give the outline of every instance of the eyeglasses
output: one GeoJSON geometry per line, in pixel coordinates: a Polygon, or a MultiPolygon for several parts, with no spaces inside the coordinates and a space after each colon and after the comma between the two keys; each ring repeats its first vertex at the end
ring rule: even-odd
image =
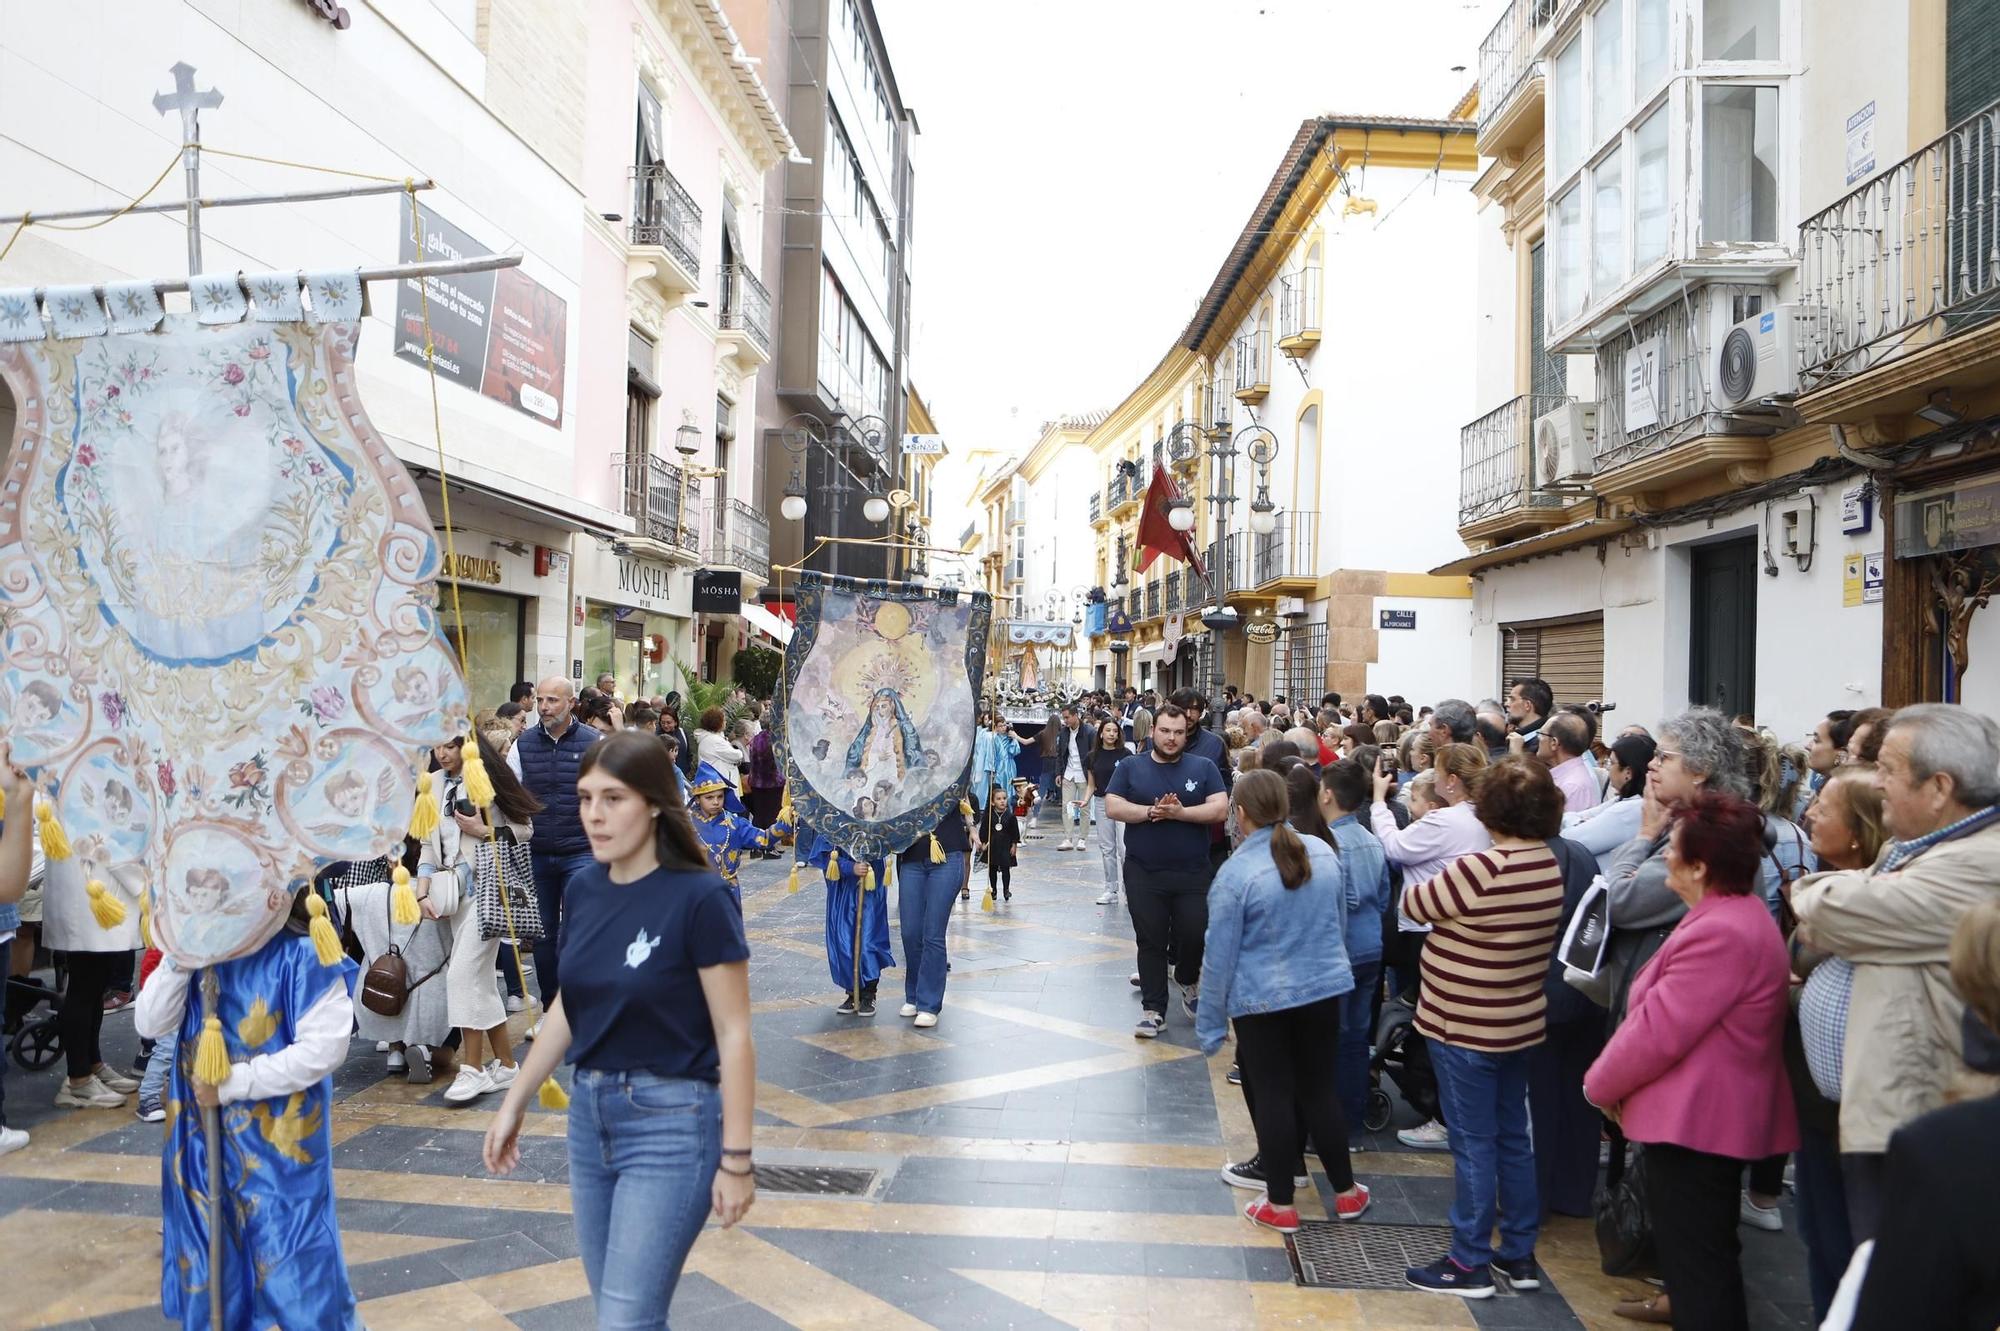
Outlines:
{"type": "Polygon", "coordinates": [[[1668,761],[1679,761],[1683,756],[1681,751],[1661,749],[1656,749],[1653,762],[1664,763],[1668,761]]]}

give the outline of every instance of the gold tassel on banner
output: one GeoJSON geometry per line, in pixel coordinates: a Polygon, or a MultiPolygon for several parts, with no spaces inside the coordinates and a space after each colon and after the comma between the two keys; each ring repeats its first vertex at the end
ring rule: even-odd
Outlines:
{"type": "Polygon", "coordinates": [[[538,1100],[543,1108],[552,1111],[566,1110],[570,1104],[570,1097],[552,1075],[543,1082],[538,1092],[538,1100]]]}
{"type": "Polygon", "coordinates": [[[392,872],[391,913],[394,924],[406,926],[417,924],[421,918],[421,910],[412,886],[410,873],[404,865],[397,863],[392,872]]]}
{"type": "Polygon", "coordinates": [[[983,896],[981,908],[983,913],[993,913],[995,909],[995,897],[991,889],[983,896]]]}
{"type": "Polygon", "coordinates": [[[93,877],[85,884],[92,915],[101,929],[110,930],[123,923],[127,914],[125,905],[109,892],[104,882],[93,877]]]}
{"type": "Polygon", "coordinates": [[[839,867],[839,855],[837,850],[831,853],[825,869],[825,876],[828,882],[837,882],[841,875],[839,867]]]}
{"type": "Polygon", "coordinates": [[[933,833],[930,837],[929,860],[934,865],[946,863],[947,857],[937,836],[933,833]]]}
{"type": "Polygon", "coordinates": [[[0,818],[4,818],[6,805],[4,791],[0,791],[0,818]]]}
{"type": "Polygon", "coordinates": [[[487,771],[475,735],[466,739],[462,751],[463,757],[462,778],[465,797],[475,808],[482,809],[489,807],[495,799],[495,792],[491,777],[487,771]]]}
{"type": "Polygon", "coordinates": [[[408,829],[409,835],[420,841],[427,839],[438,830],[440,819],[439,806],[427,774],[419,777],[413,810],[408,829]]]}
{"type": "Polygon", "coordinates": [[[893,854],[886,859],[883,883],[885,890],[894,886],[897,881],[897,857],[893,854]]]}
{"type": "Polygon", "coordinates": [[[871,862],[863,860],[858,875],[861,887],[864,892],[873,892],[876,887],[876,876],[871,862]]]}
{"type": "Polygon", "coordinates": [[[339,939],[331,923],[326,904],[315,890],[307,895],[307,910],[310,918],[309,935],[314,946],[319,963],[324,967],[330,967],[338,964],[343,955],[339,939]]]}
{"type": "Polygon", "coordinates": [[[790,870],[787,883],[787,895],[799,893],[800,885],[799,861],[795,858],[790,870]]]}
{"type": "Polygon", "coordinates": [[[154,945],[151,924],[150,891],[140,897],[140,918],[139,923],[142,946],[147,949],[152,949],[154,945]]]}
{"type": "Polygon", "coordinates": [[[204,1020],[197,1044],[193,1074],[197,1081],[210,1086],[220,1086],[228,1079],[231,1067],[220,1018],[211,1012],[204,1020]]]}
{"type": "Polygon", "coordinates": [[[46,802],[37,802],[35,811],[41,845],[45,858],[52,861],[68,860],[73,852],[68,839],[57,818],[53,804],[46,802]]]}

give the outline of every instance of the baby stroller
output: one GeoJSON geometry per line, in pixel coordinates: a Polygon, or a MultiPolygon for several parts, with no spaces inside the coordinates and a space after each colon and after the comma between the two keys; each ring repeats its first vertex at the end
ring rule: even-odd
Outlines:
{"type": "Polygon", "coordinates": [[[1370,1131],[1379,1131],[1389,1124],[1392,1107],[1388,1094],[1380,1087],[1380,1075],[1386,1071],[1406,1102],[1427,1122],[1437,1117],[1439,1102],[1436,1078],[1425,1043],[1414,1027],[1415,1003],[1413,994],[1395,994],[1384,1003],[1378,1021],[1370,1072],[1375,1089],[1371,1092],[1365,1124],[1370,1131]]]}
{"type": "Polygon", "coordinates": [[[8,977],[5,993],[5,1028],[9,1037],[8,1050],[18,1065],[27,1071],[38,1071],[54,1063],[62,1051],[55,1009],[60,992],[29,977],[8,977]]]}

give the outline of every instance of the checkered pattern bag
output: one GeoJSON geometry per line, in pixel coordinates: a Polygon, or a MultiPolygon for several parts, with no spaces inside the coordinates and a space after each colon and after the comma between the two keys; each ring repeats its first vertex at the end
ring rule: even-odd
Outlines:
{"type": "Polygon", "coordinates": [[[510,830],[501,827],[494,840],[474,842],[472,858],[475,896],[481,938],[532,944],[544,940],[545,930],[538,906],[529,847],[515,841],[510,830]]]}

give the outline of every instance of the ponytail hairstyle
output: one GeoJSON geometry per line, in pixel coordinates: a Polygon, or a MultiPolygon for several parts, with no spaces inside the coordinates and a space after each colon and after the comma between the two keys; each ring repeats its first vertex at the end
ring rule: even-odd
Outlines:
{"type": "Polygon", "coordinates": [[[1311,877],[1311,863],[1305,844],[1287,821],[1290,810],[1290,797],[1285,779],[1272,771],[1257,769],[1239,776],[1233,790],[1233,802],[1240,815],[1254,825],[1271,832],[1270,851],[1286,890],[1296,889],[1311,877]]]}

